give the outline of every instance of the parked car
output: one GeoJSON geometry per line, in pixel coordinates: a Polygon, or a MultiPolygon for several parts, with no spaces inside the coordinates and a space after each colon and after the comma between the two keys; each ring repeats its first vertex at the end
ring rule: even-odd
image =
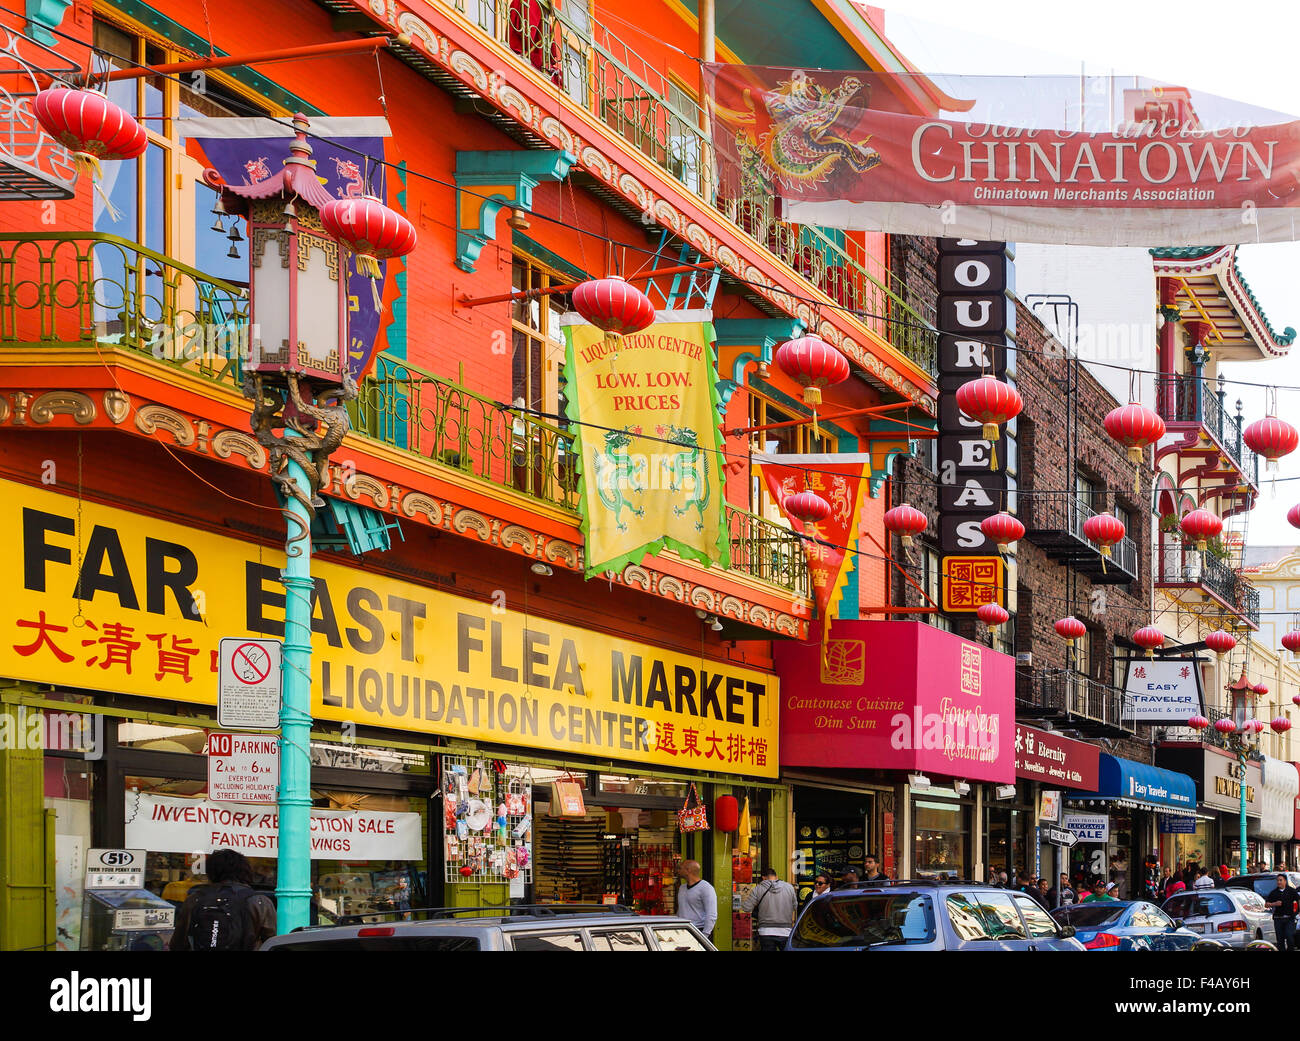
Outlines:
{"type": "Polygon", "coordinates": [[[1093,901],[1056,908],[1050,914],[1059,924],[1075,926],[1075,934],[1086,949],[1110,951],[1147,951],[1190,950],[1202,938],[1201,934],[1182,927],[1182,923],[1170,917],[1154,904],[1146,901],[1093,901]]]}
{"type": "Polygon", "coordinates": [[[1201,935],[1225,941],[1231,947],[1241,949],[1252,940],[1263,939],[1274,935],[1271,912],[1266,908],[1263,897],[1250,889],[1238,888],[1182,892],[1166,900],[1161,909],[1172,918],[1181,920],[1186,928],[1201,935]]]}
{"type": "Polygon", "coordinates": [[[785,949],[793,951],[814,950],[1083,950],[1069,926],[1059,926],[1040,904],[1025,894],[976,884],[951,881],[916,880],[845,887],[809,899],[804,906],[785,949]]]}
{"type": "MultiPolygon", "coordinates": [[[[1278,872],[1234,875],[1220,885],[1225,889],[1245,889],[1252,890],[1262,897],[1265,897],[1276,888],[1278,872]]],[[[1290,885],[1294,888],[1300,889],[1300,872],[1287,871],[1282,873],[1286,874],[1290,885]]]]}
{"type": "Polygon", "coordinates": [[[687,919],[667,916],[642,916],[624,906],[574,905],[516,905],[506,908],[443,908],[412,910],[413,920],[385,920],[386,916],[366,915],[367,921],[343,919],[337,925],[304,927],[269,939],[260,949],[274,951],[708,951],[717,950],[687,919]]]}

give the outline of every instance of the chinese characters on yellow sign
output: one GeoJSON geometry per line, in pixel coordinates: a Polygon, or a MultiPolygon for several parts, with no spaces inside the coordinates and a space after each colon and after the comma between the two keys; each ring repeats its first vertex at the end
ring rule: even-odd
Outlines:
{"type": "Polygon", "coordinates": [[[975,612],[985,603],[1003,603],[1004,565],[999,556],[949,556],[943,558],[942,581],[942,610],[946,612],[975,612]]]}

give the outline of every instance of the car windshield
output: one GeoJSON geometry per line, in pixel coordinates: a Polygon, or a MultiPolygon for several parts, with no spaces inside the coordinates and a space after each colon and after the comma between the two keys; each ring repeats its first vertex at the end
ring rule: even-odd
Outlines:
{"type": "Polygon", "coordinates": [[[856,947],[889,944],[915,944],[931,942],[935,939],[933,906],[930,894],[911,892],[890,892],[886,893],[835,893],[812,900],[798,921],[791,940],[792,948],[856,947]]]}
{"type": "Polygon", "coordinates": [[[1122,916],[1128,905],[1113,902],[1097,902],[1059,908],[1051,912],[1053,916],[1062,923],[1085,929],[1117,922],[1122,916]]]}

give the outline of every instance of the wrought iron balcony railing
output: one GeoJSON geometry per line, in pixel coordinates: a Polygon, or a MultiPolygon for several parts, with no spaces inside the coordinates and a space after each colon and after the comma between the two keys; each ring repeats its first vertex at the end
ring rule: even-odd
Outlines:
{"type": "Polygon", "coordinates": [[[1211,593],[1258,628],[1259,622],[1259,592],[1239,573],[1217,556],[1207,551],[1200,552],[1187,545],[1161,547],[1157,555],[1157,585],[1198,586],[1211,593]]]}
{"type": "Polygon", "coordinates": [[[46,134],[35,118],[32,102],[35,95],[57,77],[74,77],[80,74],[79,67],[51,48],[12,30],[0,29],[4,42],[0,47],[0,200],[59,200],[73,198],[78,173],[71,155],[62,145],[46,134]]]}
{"type": "MultiPolygon", "coordinates": [[[[1164,741],[1184,743],[1197,743],[1221,749],[1230,752],[1234,752],[1234,734],[1222,734],[1214,727],[1218,720],[1225,719],[1236,722],[1233,712],[1208,707],[1203,714],[1209,721],[1209,726],[1199,731],[1179,724],[1170,724],[1165,727],[1162,737],[1164,741]]],[[[1248,751],[1248,758],[1254,760],[1261,757],[1257,746],[1248,751]]]]}
{"type": "MultiPolygon", "coordinates": [[[[0,234],[0,347],[65,347],[111,345],[149,357],[205,381],[239,391],[248,344],[248,301],[244,288],[214,278],[128,240],[99,233],[0,234]]],[[[382,355],[351,408],[356,433],[572,513],[578,506],[573,434],[533,417],[504,412],[495,402],[446,379],[382,355]]],[[[810,595],[806,559],[798,536],[786,528],[727,505],[727,521],[731,539],[732,569],[801,597],[810,595]]]]}
{"type": "Polygon", "coordinates": [[[1068,718],[1071,725],[1087,729],[1093,726],[1132,733],[1136,724],[1123,718],[1124,692],[1106,683],[1067,669],[1041,669],[1033,672],[1022,672],[1017,674],[1017,700],[1024,705],[1032,706],[1038,713],[1068,718]]]}
{"type": "Polygon", "coordinates": [[[561,12],[548,3],[519,0],[452,0],[452,8],[463,18],[531,64],[569,98],[591,112],[675,179],[728,217],[755,240],[886,339],[915,364],[932,374],[936,366],[937,336],[933,306],[920,301],[877,256],[841,234],[789,223],[775,216],[772,190],[761,184],[745,184],[735,198],[719,198],[712,146],[700,104],[600,22],[592,24],[583,5],[565,4],[561,12]]]}
{"type": "Polygon", "coordinates": [[[1259,458],[1244,442],[1242,416],[1230,416],[1224,408],[1224,392],[1214,390],[1209,381],[1185,375],[1158,377],[1157,398],[1159,413],[1167,423],[1197,423],[1211,435],[1229,458],[1229,462],[1255,487],[1259,485],[1259,458]]]}
{"type": "Polygon", "coordinates": [[[1018,511],[1030,539],[1046,548],[1049,554],[1102,581],[1121,582],[1136,579],[1138,570],[1138,549],[1133,537],[1126,536],[1112,547],[1106,570],[1102,569],[1100,548],[1084,535],[1084,526],[1087,520],[1098,513],[1073,493],[1021,491],[1017,494],[1018,511]]]}

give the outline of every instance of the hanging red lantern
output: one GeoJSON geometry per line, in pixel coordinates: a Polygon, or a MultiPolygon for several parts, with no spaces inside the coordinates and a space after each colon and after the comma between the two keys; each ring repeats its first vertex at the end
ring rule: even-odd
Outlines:
{"type": "Polygon", "coordinates": [[[814,492],[805,490],[785,497],[782,504],[787,514],[805,523],[811,522],[815,523],[826,519],[832,512],[831,504],[825,499],[814,492]]]}
{"type": "Polygon", "coordinates": [[[1300,503],[1290,509],[1287,514],[1287,520],[1293,527],[1300,528],[1300,503]]]}
{"type": "Polygon", "coordinates": [[[1144,451],[1147,446],[1157,443],[1167,430],[1163,419],[1154,411],[1135,401],[1125,405],[1111,410],[1104,419],[1103,424],[1109,436],[1127,448],[1129,461],[1133,462],[1135,479],[1134,488],[1135,493],[1141,493],[1141,467],[1144,451]]]}
{"type": "Polygon", "coordinates": [[[1293,703],[1300,707],[1300,695],[1295,695],[1292,699],[1293,703]]]}
{"type": "Polygon", "coordinates": [[[1237,727],[1233,720],[1228,718],[1221,718],[1214,723],[1214,728],[1222,734],[1228,734],[1236,731],[1237,727]]]}
{"type": "Polygon", "coordinates": [[[1054,624],[1054,628],[1058,635],[1066,641],[1067,646],[1072,647],[1076,641],[1084,636],[1087,630],[1085,625],[1072,615],[1057,620],[1054,624]]]}
{"type": "Polygon", "coordinates": [[[573,308],[584,320],[605,332],[605,341],[612,349],[622,335],[639,332],[651,326],[655,320],[655,308],[647,296],[618,276],[608,276],[604,278],[584,281],[573,290],[571,297],[573,308]]]}
{"type": "Polygon", "coordinates": [[[715,830],[722,832],[735,832],[739,826],[739,803],[735,796],[729,795],[721,795],[715,799],[715,830]]]}
{"type": "Polygon", "coordinates": [[[1012,543],[1023,537],[1025,533],[1024,525],[1014,516],[1005,512],[1001,512],[983,520],[980,525],[983,534],[996,542],[999,552],[1005,554],[1012,543]]]}
{"type": "Polygon", "coordinates": [[[1269,693],[1269,688],[1262,683],[1259,683],[1250,688],[1255,695],[1263,697],[1269,693]]]}
{"type": "Polygon", "coordinates": [[[320,211],[321,220],[326,232],[345,246],[356,256],[357,271],[371,280],[376,311],[381,309],[379,285],[383,277],[379,261],[404,256],[415,247],[417,238],[415,228],[409,220],[373,196],[339,199],[326,204],[320,211]]]}
{"type": "Polygon", "coordinates": [[[1014,388],[992,376],[983,376],[959,386],[955,394],[955,400],[962,413],[982,424],[982,436],[990,442],[990,470],[997,470],[996,443],[1000,433],[999,427],[1017,416],[1023,408],[1023,399],[1014,388]]]}
{"type": "Polygon", "coordinates": [[[1200,715],[1195,715],[1188,719],[1186,726],[1198,731],[1206,729],[1210,724],[1209,720],[1205,717],[1200,715]]]}
{"type": "Polygon", "coordinates": [[[1157,627],[1152,625],[1141,628],[1134,633],[1132,638],[1134,642],[1145,649],[1147,657],[1154,658],[1154,650],[1163,646],[1165,641],[1165,634],[1157,627]]]}
{"type": "Polygon", "coordinates": [[[1098,545],[1102,560],[1103,574],[1106,570],[1106,561],[1111,555],[1111,547],[1126,535],[1125,525],[1116,517],[1109,513],[1102,513],[1090,517],[1084,522],[1083,531],[1085,537],[1098,545]]]}
{"type": "Polygon", "coordinates": [[[842,382],[850,376],[850,364],[841,352],[815,335],[807,335],[783,343],[775,352],[774,361],[785,375],[803,387],[803,400],[812,412],[814,438],[820,437],[816,408],[822,403],[822,389],[842,382]]]}
{"type": "Polygon", "coordinates": [[[926,515],[909,504],[905,503],[886,512],[883,519],[884,526],[888,531],[901,535],[901,543],[904,548],[911,548],[914,543],[913,537],[926,530],[928,523],[926,515]]]}
{"type": "Polygon", "coordinates": [[[1235,637],[1229,632],[1222,630],[1216,630],[1209,633],[1205,638],[1205,642],[1208,648],[1216,653],[1220,659],[1234,648],[1237,642],[1235,637]]]}
{"type": "Polygon", "coordinates": [[[1281,641],[1282,646],[1293,654],[1300,654],[1300,630],[1290,630],[1282,636],[1281,641]]]}
{"type": "Polygon", "coordinates": [[[1265,727],[1265,723],[1262,720],[1256,719],[1250,721],[1252,731],[1257,734],[1262,732],[1265,727]]]}
{"type": "Polygon", "coordinates": [[[1293,425],[1270,415],[1265,418],[1250,424],[1243,433],[1243,441],[1257,454],[1263,456],[1268,460],[1267,470],[1275,473],[1278,469],[1277,460],[1295,451],[1300,442],[1300,434],[1293,425]]]}
{"type": "Polygon", "coordinates": [[[1186,514],[1180,522],[1180,527],[1184,534],[1191,538],[1195,539],[1195,548],[1203,553],[1206,549],[1209,539],[1215,538],[1222,532],[1223,523],[1214,513],[1204,508],[1199,508],[1186,514]]]}
{"type": "Polygon", "coordinates": [[[1269,725],[1274,732],[1280,734],[1284,733],[1290,730],[1292,726],[1291,722],[1287,717],[1280,716],[1273,719],[1269,725]]]}
{"type": "Polygon", "coordinates": [[[991,628],[996,628],[1009,620],[1010,616],[1008,612],[998,604],[990,602],[981,605],[976,613],[980,621],[991,628]]]}
{"type": "Polygon", "coordinates": [[[116,221],[120,216],[101,186],[103,160],[118,161],[136,158],[146,152],[148,141],[144,128],[130,114],[97,91],[56,87],[41,92],[32,100],[33,111],[42,128],[71,152],[78,172],[89,176],[111,219],[116,221]]]}

